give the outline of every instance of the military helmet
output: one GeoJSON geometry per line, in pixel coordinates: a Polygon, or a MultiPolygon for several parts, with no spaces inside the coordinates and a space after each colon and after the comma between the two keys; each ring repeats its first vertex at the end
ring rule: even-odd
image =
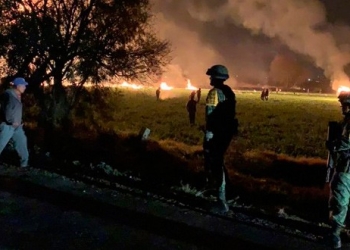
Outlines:
{"type": "Polygon", "coordinates": [[[341,104],[345,104],[350,105],[350,91],[341,91],[338,96],[338,99],[341,104]]]}
{"type": "Polygon", "coordinates": [[[213,78],[219,79],[226,80],[229,78],[228,70],[225,66],[221,65],[215,65],[213,66],[207,70],[206,75],[208,75],[212,77],[213,78]]]}

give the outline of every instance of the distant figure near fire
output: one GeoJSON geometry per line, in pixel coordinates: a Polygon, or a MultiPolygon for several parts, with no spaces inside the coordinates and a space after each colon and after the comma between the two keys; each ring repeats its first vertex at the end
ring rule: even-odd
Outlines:
{"type": "Polygon", "coordinates": [[[159,86],[156,91],[156,99],[159,100],[160,98],[160,93],[161,91],[159,86]]]}
{"type": "Polygon", "coordinates": [[[264,88],[261,93],[261,100],[266,100],[267,102],[269,95],[269,89],[268,88],[264,88]]]}
{"type": "Polygon", "coordinates": [[[195,121],[196,109],[197,101],[193,99],[195,95],[191,95],[189,101],[187,103],[186,108],[188,112],[189,116],[190,125],[195,125],[195,121]]]}
{"type": "Polygon", "coordinates": [[[200,102],[201,94],[201,88],[200,88],[196,91],[197,95],[197,102],[199,103],[200,102]]]}

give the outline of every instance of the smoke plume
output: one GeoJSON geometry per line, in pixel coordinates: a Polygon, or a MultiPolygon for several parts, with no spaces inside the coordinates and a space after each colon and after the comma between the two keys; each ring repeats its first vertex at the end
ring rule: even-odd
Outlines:
{"type": "MultiPolygon", "coordinates": [[[[326,21],[326,11],[323,5],[317,0],[243,0],[208,0],[204,1],[194,0],[153,0],[154,5],[159,17],[157,26],[162,36],[174,44],[174,64],[169,72],[176,72],[180,77],[191,77],[196,79],[200,82],[207,81],[205,77],[205,70],[213,64],[220,63],[227,64],[232,76],[244,75],[246,79],[251,75],[255,75],[256,82],[263,83],[267,73],[268,65],[276,54],[276,47],[281,48],[283,44],[296,53],[305,55],[311,58],[315,66],[323,69],[325,75],[333,81],[333,90],[340,85],[350,85],[348,77],[344,72],[344,68],[350,61],[349,53],[350,49],[348,41],[343,41],[339,44],[342,37],[337,30],[346,31],[348,37],[350,33],[348,28],[336,29],[326,21]]],[[[195,86],[196,81],[192,80],[195,86]]]]}
{"type": "Polygon", "coordinates": [[[187,83],[187,79],[191,79],[193,86],[202,86],[209,80],[205,75],[206,69],[216,62],[224,61],[223,59],[210,45],[202,43],[197,32],[186,29],[179,26],[171,20],[168,20],[161,12],[156,15],[157,22],[162,25],[157,25],[158,33],[161,38],[171,41],[173,51],[172,56],[173,57],[172,64],[167,67],[166,72],[163,77],[163,80],[174,86],[181,87],[186,87],[187,83]],[[194,80],[194,76],[196,76],[194,80]]]}

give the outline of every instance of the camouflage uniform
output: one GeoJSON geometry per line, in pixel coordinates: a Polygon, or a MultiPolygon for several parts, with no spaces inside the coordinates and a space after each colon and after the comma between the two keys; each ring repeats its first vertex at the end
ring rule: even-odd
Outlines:
{"type": "Polygon", "coordinates": [[[228,206],[226,202],[226,197],[225,189],[227,172],[224,163],[224,155],[236,131],[237,125],[237,121],[235,118],[235,108],[236,104],[235,95],[231,88],[223,83],[222,78],[217,78],[222,80],[222,81],[215,82],[210,84],[214,87],[209,92],[206,101],[206,134],[204,139],[203,146],[205,161],[205,167],[206,171],[211,173],[218,192],[218,206],[214,208],[215,212],[228,212],[228,206]]]}
{"type": "Polygon", "coordinates": [[[331,192],[329,202],[330,215],[332,230],[332,242],[335,249],[341,249],[340,233],[344,225],[348,209],[350,197],[350,171],[349,167],[350,157],[350,119],[349,112],[344,112],[344,106],[350,106],[350,94],[348,97],[343,93],[339,96],[339,100],[341,103],[343,108],[344,120],[339,124],[341,136],[333,142],[328,143],[332,145],[327,145],[328,149],[332,151],[335,155],[335,171],[330,186],[331,192]]]}

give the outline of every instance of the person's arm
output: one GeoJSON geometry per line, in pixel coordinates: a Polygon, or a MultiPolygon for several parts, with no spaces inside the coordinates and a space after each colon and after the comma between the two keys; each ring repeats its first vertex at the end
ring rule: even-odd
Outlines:
{"type": "Polygon", "coordinates": [[[206,100],[206,105],[205,114],[206,124],[205,128],[206,132],[206,140],[208,141],[213,137],[212,124],[213,123],[211,115],[215,109],[218,103],[218,94],[216,89],[214,88],[209,91],[206,100]]]}

